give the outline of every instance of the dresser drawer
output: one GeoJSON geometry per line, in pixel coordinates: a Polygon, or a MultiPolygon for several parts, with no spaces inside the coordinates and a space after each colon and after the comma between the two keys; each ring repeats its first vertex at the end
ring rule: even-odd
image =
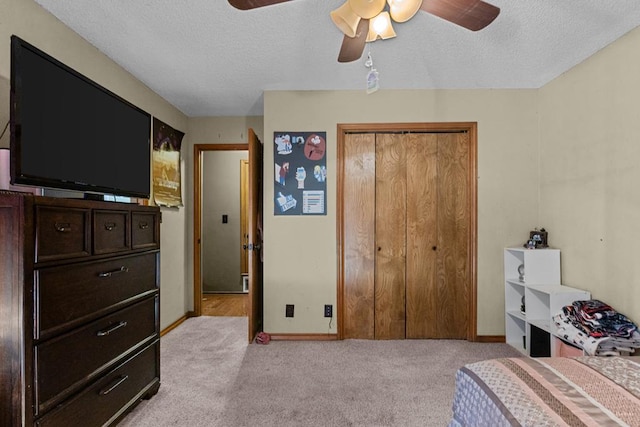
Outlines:
{"type": "Polygon", "coordinates": [[[39,269],[35,271],[35,339],[43,339],[61,330],[101,316],[134,299],[155,292],[159,284],[157,262],[159,253],[154,252],[132,256],[122,257],[96,262],[88,262],[71,265],[39,269]]]}
{"type": "Polygon", "coordinates": [[[48,206],[36,206],[35,211],[36,221],[36,239],[35,262],[40,262],[90,256],[90,210],[64,207],[48,206]]]}
{"type": "Polygon", "coordinates": [[[159,247],[158,224],[157,223],[158,217],[154,214],[150,213],[132,212],[132,249],[151,248],[159,247]]]}
{"type": "Polygon", "coordinates": [[[95,210],[93,213],[93,240],[94,244],[93,248],[95,254],[105,254],[118,252],[128,250],[130,245],[129,236],[128,222],[129,215],[129,211],[115,211],[95,210]]]}
{"type": "Polygon", "coordinates": [[[93,378],[127,352],[148,339],[152,339],[157,333],[155,323],[157,297],[151,297],[57,338],[35,347],[35,362],[36,370],[35,387],[36,407],[40,413],[62,400],[85,382],[93,378]]]}
{"type": "Polygon", "coordinates": [[[145,394],[150,387],[159,381],[159,374],[157,362],[159,355],[159,340],[91,385],[79,394],[36,421],[35,425],[40,427],[79,426],[87,427],[100,426],[113,422],[129,405],[134,403],[145,394]]]}

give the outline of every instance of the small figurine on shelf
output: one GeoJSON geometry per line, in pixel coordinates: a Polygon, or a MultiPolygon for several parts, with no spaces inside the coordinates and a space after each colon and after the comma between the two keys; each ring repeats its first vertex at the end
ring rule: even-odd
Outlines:
{"type": "Polygon", "coordinates": [[[539,231],[537,228],[530,232],[529,240],[523,246],[528,249],[536,249],[547,248],[548,246],[547,242],[548,234],[544,228],[541,228],[539,231]]]}
{"type": "Polygon", "coordinates": [[[525,302],[525,298],[523,295],[521,299],[521,304],[520,311],[523,316],[526,312],[525,302]]]}

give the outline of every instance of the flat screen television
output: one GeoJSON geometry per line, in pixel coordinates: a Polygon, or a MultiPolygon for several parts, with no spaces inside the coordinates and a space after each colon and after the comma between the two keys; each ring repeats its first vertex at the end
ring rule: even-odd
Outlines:
{"type": "Polygon", "coordinates": [[[151,115],[28,43],[14,35],[11,39],[10,118],[11,126],[10,153],[11,183],[40,187],[80,191],[90,195],[108,195],[145,198],[150,197],[150,151],[151,115]]]}

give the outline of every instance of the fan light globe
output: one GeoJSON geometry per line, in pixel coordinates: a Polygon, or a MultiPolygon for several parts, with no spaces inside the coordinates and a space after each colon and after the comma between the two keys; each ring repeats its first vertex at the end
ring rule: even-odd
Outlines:
{"type": "Polygon", "coordinates": [[[331,18],[334,23],[346,36],[351,37],[355,37],[358,24],[361,18],[353,10],[347,1],[341,6],[337,9],[331,12],[330,13],[331,18]]]}
{"type": "Polygon", "coordinates": [[[387,0],[389,7],[389,11],[392,19],[395,21],[400,23],[405,22],[412,18],[417,12],[420,8],[423,0],[387,0]]]}
{"type": "Polygon", "coordinates": [[[384,40],[385,39],[396,37],[396,34],[393,28],[390,17],[389,13],[385,11],[381,13],[371,20],[368,34],[366,40],[367,42],[371,42],[376,40],[379,38],[384,40]]]}
{"type": "Polygon", "coordinates": [[[352,10],[363,19],[370,19],[376,16],[382,12],[386,4],[386,0],[347,0],[352,10]]]}

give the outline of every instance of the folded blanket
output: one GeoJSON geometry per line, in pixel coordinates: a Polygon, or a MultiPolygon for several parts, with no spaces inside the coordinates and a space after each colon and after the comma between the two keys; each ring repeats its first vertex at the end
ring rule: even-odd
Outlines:
{"type": "Polygon", "coordinates": [[[608,305],[599,300],[582,300],[575,301],[570,305],[564,307],[563,311],[576,327],[582,330],[590,336],[595,337],[610,337],[631,338],[638,328],[631,320],[608,305]]]}
{"type": "Polygon", "coordinates": [[[554,315],[552,319],[556,327],[555,335],[562,339],[583,349],[588,355],[609,356],[614,355],[618,356],[627,353],[634,353],[636,348],[640,348],[640,334],[636,329],[626,337],[622,337],[613,335],[605,336],[592,336],[582,328],[576,326],[576,321],[566,314],[563,309],[563,312],[554,315]]]}

